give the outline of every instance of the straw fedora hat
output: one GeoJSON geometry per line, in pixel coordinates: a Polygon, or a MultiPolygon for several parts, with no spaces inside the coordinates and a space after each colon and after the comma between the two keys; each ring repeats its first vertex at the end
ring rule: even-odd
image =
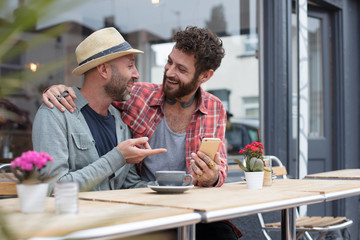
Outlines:
{"type": "Polygon", "coordinates": [[[130,54],[136,54],[143,53],[143,51],[133,49],[129,43],[125,41],[121,34],[113,27],[108,27],[97,31],[91,34],[78,45],[75,52],[77,60],[79,66],[72,71],[76,75],[80,75],[89,70],[95,67],[100,64],[104,63],[119,57],[130,54]]]}

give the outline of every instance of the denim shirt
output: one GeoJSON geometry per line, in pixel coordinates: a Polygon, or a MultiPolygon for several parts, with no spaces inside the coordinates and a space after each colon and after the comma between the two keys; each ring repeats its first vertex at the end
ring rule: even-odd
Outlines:
{"type": "MultiPolygon", "coordinates": [[[[95,143],[85,119],[80,110],[88,103],[87,101],[78,89],[73,87],[77,97],[74,101],[76,105],[76,109],[72,114],[68,111],[62,112],[56,108],[51,109],[42,103],[34,119],[32,135],[33,147],[35,151],[42,152],[46,152],[54,158],[53,164],[41,172],[44,177],[50,167],[50,172],[49,177],[58,174],[51,184],[51,192],[53,182],[64,182],[73,181],[78,183],[80,187],[80,191],[101,190],[107,190],[137,187],[144,187],[145,183],[141,181],[134,164],[127,164],[125,158],[116,146],[106,154],[100,157],[99,156],[95,147],[95,143]]],[[[114,117],[115,121],[117,142],[119,143],[132,137],[127,125],[121,120],[120,112],[110,105],[108,110],[114,117]]]]}

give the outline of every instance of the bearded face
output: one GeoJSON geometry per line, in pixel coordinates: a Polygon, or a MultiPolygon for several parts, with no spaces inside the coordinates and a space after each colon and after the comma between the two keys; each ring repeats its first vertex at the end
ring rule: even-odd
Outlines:
{"type": "Polygon", "coordinates": [[[128,89],[127,90],[127,86],[131,81],[133,84],[134,80],[133,78],[127,78],[121,75],[119,71],[116,67],[111,64],[112,75],[111,76],[110,82],[105,85],[104,89],[107,94],[112,100],[117,101],[126,101],[130,99],[130,93],[128,89]]]}
{"type": "Polygon", "coordinates": [[[175,77],[167,77],[166,75],[166,71],[164,72],[163,81],[163,91],[166,97],[168,98],[175,99],[179,99],[196,91],[197,88],[200,81],[199,76],[199,74],[194,74],[194,76],[190,82],[186,83],[181,82],[181,80],[175,77]],[[166,84],[167,82],[171,84],[166,84]],[[172,87],[168,86],[171,85],[172,87]]]}

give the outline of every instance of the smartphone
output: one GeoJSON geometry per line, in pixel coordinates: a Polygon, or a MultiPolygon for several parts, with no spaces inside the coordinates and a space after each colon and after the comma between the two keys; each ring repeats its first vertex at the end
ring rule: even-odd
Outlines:
{"type": "Polygon", "coordinates": [[[218,138],[204,138],[201,143],[199,151],[203,152],[204,153],[209,156],[213,161],[215,156],[215,155],[218,150],[221,140],[218,138]]]}

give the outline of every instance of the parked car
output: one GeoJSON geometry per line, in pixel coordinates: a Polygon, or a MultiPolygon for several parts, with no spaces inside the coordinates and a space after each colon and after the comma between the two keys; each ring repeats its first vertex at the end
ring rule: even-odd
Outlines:
{"type": "MultiPolygon", "coordinates": [[[[257,129],[259,128],[259,120],[249,119],[245,119],[239,120],[235,119],[231,119],[231,125],[229,130],[227,130],[225,134],[228,157],[229,161],[234,158],[241,158],[238,152],[248,144],[250,144],[255,141],[258,141],[257,129]]],[[[228,162],[231,164],[231,161],[228,162]]]]}

